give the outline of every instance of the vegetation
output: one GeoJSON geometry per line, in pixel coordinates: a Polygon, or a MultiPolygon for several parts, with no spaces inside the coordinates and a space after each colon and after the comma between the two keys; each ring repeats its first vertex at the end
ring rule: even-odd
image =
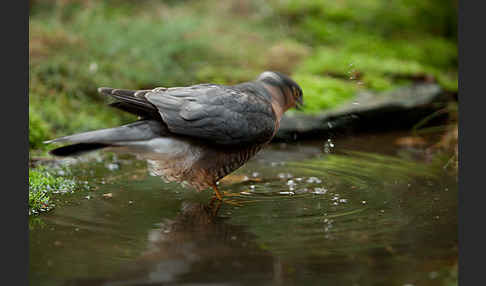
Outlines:
{"type": "Polygon", "coordinates": [[[456,1],[426,1],[408,0],[394,1],[368,0],[322,1],[316,0],[254,1],[114,1],[58,1],[38,0],[31,3],[29,32],[30,46],[29,142],[32,151],[42,149],[42,140],[79,131],[115,125],[132,120],[132,116],[103,107],[106,101],[95,92],[98,86],[111,86],[131,88],[152,88],[158,86],[184,85],[207,81],[219,83],[232,83],[253,78],[262,71],[268,69],[280,70],[292,75],[302,86],[306,96],[305,112],[314,112],[341,104],[361,88],[380,91],[394,88],[418,79],[436,79],[445,89],[455,92],[457,88],[457,56],[456,1]]]}
{"type": "MultiPolygon", "coordinates": [[[[385,91],[417,81],[436,81],[449,93],[457,93],[458,80],[457,27],[457,0],[247,0],[205,1],[105,0],[31,0],[29,20],[29,152],[31,157],[44,155],[47,149],[42,141],[77,132],[114,126],[134,120],[134,116],[106,107],[107,99],[97,94],[97,87],[104,86],[137,89],[193,84],[203,82],[229,84],[252,79],[264,70],[277,70],[291,75],[303,88],[306,104],[303,112],[313,113],[337,106],[348,100],[360,90],[385,91]]],[[[434,178],[437,164],[458,166],[457,124],[452,124],[436,147],[455,148],[454,156],[445,164],[443,158],[432,162],[428,169],[403,161],[400,168],[382,168],[386,163],[396,159],[378,156],[365,158],[366,154],[353,154],[367,160],[352,160],[351,156],[332,155],[309,163],[323,176],[334,174],[321,171],[331,169],[339,173],[373,174],[382,173],[384,178],[400,179],[403,174],[434,178]]],[[[70,193],[83,187],[72,175],[61,175],[58,169],[39,167],[29,169],[29,216],[53,209],[56,193],[70,193]]],[[[445,285],[457,285],[457,264],[445,271],[445,285]]],[[[457,115],[457,105],[453,104],[418,123],[416,130],[442,111],[457,115]]],[[[253,232],[287,239],[285,235],[269,232],[267,227],[253,232]]],[[[31,228],[42,225],[42,221],[33,219],[28,222],[31,228]]],[[[287,245],[288,241],[276,239],[275,244],[287,245]]],[[[349,182],[360,187],[359,178],[349,182]]],[[[267,208],[283,206],[270,203],[267,208]]],[[[417,133],[429,131],[421,128],[417,133]]]]}
{"type": "Polygon", "coordinates": [[[60,173],[51,168],[43,167],[42,166],[34,169],[29,169],[29,201],[28,205],[29,209],[29,215],[37,214],[43,212],[48,211],[53,208],[51,196],[54,193],[70,193],[79,188],[78,184],[72,177],[65,175],[68,170],[60,170],[60,173]]]}
{"type": "MultiPolygon", "coordinates": [[[[303,112],[313,113],[336,106],[348,100],[359,90],[384,91],[418,80],[436,80],[447,90],[457,92],[457,1],[419,0],[354,0],[332,1],[311,0],[185,1],[119,1],[69,0],[65,1],[37,0],[31,2],[29,23],[29,140],[31,156],[43,155],[46,150],[43,140],[76,132],[113,126],[134,120],[134,116],[105,107],[107,99],[101,97],[96,91],[98,87],[105,86],[138,89],[211,82],[229,84],[252,79],[264,70],[278,70],[293,76],[304,90],[306,105],[303,112]]],[[[38,192],[34,195],[39,203],[46,200],[45,193],[38,192]]]]}

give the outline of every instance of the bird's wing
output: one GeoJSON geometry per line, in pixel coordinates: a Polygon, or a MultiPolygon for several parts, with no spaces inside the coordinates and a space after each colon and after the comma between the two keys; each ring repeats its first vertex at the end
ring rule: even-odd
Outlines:
{"type": "Polygon", "coordinates": [[[144,93],[144,98],[158,109],[163,121],[167,124],[169,131],[173,133],[203,139],[216,144],[227,145],[235,145],[267,142],[273,137],[276,126],[275,116],[270,103],[262,97],[226,86],[210,84],[203,84],[187,87],[179,87],[155,90],[144,93]]]}
{"type": "MultiPolygon", "coordinates": [[[[142,117],[146,119],[152,119],[161,120],[160,115],[157,108],[147,100],[144,96],[147,92],[154,91],[154,90],[133,90],[119,89],[104,87],[98,89],[99,93],[105,95],[113,97],[118,100],[108,105],[112,107],[137,115],[142,117]]],[[[165,88],[157,88],[156,90],[160,90],[165,88]]]]}

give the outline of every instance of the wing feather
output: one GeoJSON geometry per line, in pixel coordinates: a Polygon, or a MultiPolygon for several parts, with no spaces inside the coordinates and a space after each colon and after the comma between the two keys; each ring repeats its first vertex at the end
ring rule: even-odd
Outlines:
{"type": "Polygon", "coordinates": [[[160,115],[157,108],[147,100],[144,96],[148,91],[146,90],[134,90],[118,89],[102,87],[97,90],[104,95],[110,96],[118,100],[108,105],[110,106],[148,119],[156,119],[161,120],[160,115]]]}
{"type": "Polygon", "coordinates": [[[203,139],[220,145],[235,145],[267,142],[273,137],[276,126],[275,117],[269,101],[257,94],[249,94],[230,87],[219,85],[204,84],[188,87],[170,88],[164,91],[151,92],[145,93],[145,98],[157,108],[163,120],[167,125],[170,131],[177,134],[203,139]]]}
{"type": "Polygon", "coordinates": [[[147,118],[162,120],[172,133],[191,137],[222,145],[236,145],[267,142],[273,137],[276,126],[275,117],[270,101],[257,92],[262,90],[257,88],[242,90],[227,86],[210,84],[202,84],[187,87],[159,88],[151,90],[131,90],[107,88],[100,88],[99,93],[116,98],[116,102],[110,104],[110,106],[147,118]]]}

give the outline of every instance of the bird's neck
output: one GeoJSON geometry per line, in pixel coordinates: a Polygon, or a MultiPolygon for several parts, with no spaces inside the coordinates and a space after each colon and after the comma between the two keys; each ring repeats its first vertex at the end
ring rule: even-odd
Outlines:
{"type": "Polygon", "coordinates": [[[272,107],[277,117],[277,120],[280,121],[280,120],[283,115],[291,106],[288,101],[285,97],[281,90],[273,86],[266,84],[264,84],[267,89],[269,92],[272,98],[272,107]]]}

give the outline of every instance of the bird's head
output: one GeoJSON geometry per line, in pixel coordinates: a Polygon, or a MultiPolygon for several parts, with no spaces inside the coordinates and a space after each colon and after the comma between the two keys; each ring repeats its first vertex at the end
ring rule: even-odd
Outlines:
{"type": "Polygon", "coordinates": [[[269,71],[265,71],[258,76],[257,80],[262,82],[280,91],[283,100],[282,105],[283,103],[285,109],[294,107],[300,110],[303,105],[303,93],[301,87],[293,80],[289,77],[279,72],[269,71]]]}

